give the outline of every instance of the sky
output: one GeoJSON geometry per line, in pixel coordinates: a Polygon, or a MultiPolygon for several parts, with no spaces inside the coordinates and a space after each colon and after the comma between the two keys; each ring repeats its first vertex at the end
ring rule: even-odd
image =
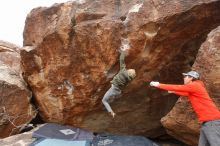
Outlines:
{"type": "Polygon", "coordinates": [[[21,47],[23,46],[23,33],[25,22],[26,17],[30,11],[34,8],[41,6],[43,7],[44,6],[48,7],[53,5],[55,3],[60,3],[69,1],[71,0],[1,0],[0,3],[0,21],[1,19],[0,26],[0,40],[6,41],[12,43],[21,47]]]}

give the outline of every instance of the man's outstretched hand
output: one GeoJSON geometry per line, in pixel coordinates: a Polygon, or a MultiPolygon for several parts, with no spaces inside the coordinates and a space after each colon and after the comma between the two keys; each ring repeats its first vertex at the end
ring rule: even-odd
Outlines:
{"type": "Polygon", "coordinates": [[[160,83],[156,81],[151,81],[150,84],[150,86],[157,87],[158,87],[160,83]]]}

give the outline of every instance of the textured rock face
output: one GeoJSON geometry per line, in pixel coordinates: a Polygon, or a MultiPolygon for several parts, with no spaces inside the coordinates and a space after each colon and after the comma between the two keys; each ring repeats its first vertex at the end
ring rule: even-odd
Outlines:
{"type": "Polygon", "coordinates": [[[24,34],[24,47],[21,53],[25,79],[29,84],[33,91],[42,116],[45,121],[54,122],[58,122],[81,127],[95,131],[99,131],[129,134],[141,134],[147,136],[155,137],[164,134],[163,128],[160,123],[160,119],[170,110],[176,101],[175,97],[164,92],[155,89],[149,88],[148,81],[155,79],[162,82],[181,83],[182,79],[180,73],[190,70],[201,43],[205,40],[207,33],[220,24],[220,2],[216,0],[204,0],[190,1],[172,0],[156,1],[120,0],[98,1],[88,0],[83,3],[70,2],[58,5],[54,5],[49,8],[36,8],[27,16],[24,34]],[[130,46],[129,54],[126,58],[127,68],[133,68],[137,70],[137,76],[133,82],[123,91],[121,98],[113,102],[112,106],[118,116],[113,120],[104,109],[101,100],[104,94],[110,86],[109,80],[118,72],[118,49],[123,46],[130,46]]]}
{"type": "MultiPolygon", "coordinates": [[[[201,75],[201,79],[206,82],[205,83],[210,95],[218,107],[220,107],[219,89],[220,87],[219,80],[220,80],[219,76],[220,72],[219,64],[220,64],[219,60],[220,50],[220,27],[215,28],[211,33],[209,33],[207,38],[205,42],[204,42],[199,50],[196,60],[193,66],[193,69],[197,70],[201,75]]],[[[194,112],[193,111],[186,98],[182,97],[175,105],[175,106],[169,114],[165,117],[162,120],[163,125],[168,129],[168,133],[173,136],[189,144],[196,145],[197,145],[198,138],[199,132],[199,125],[196,117],[194,112]]]]}
{"type": "Polygon", "coordinates": [[[21,75],[20,61],[19,48],[12,44],[1,41],[0,42],[0,96],[0,136],[1,138],[6,137],[10,135],[16,134],[23,125],[31,121],[34,116],[35,118],[35,112],[33,112],[33,109],[31,104],[30,103],[31,93],[27,88],[25,83],[21,75]]]}
{"type": "Polygon", "coordinates": [[[178,101],[176,103],[174,107],[166,116],[161,119],[161,121],[163,125],[166,129],[168,134],[174,137],[179,140],[191,145],[198,145],[199,131],[200,126],[198,122],[197,118],[193,110],[192,109],[191,105],[187,99],[185,98],[187,97],[180,97],[178,101]]]}
{"type": "Polygon", "coordinates": [[[32,132],[27,132],[25,133],[24,133],[16,135],[2,139],[0,139],[0,144],[3,146],[28,146],[36,139],[32,138],[32,132]]]}
{"type": "Polygon", "coordinates": [[[220,27],[218,27],[212,31],[208,34],[208,38],[206,40],[202,45],[199,51],[195,62],[193,66],[193,68],[198,69],[201,74],[202,79],[205,81],[206,85],[210,95],[216,102],[216,103],[220,103],[220,92],[219,94],[220,82],[219,83],[220,77],[219,78],[220,69],[220,65],[219,67],[220,62],[219,58],[220,50],[220,27]]]}
{"type": "Polygon", "coordinates": [[[0,64],[3,65],[3,64],[8,66],[9,67],[13,68],[16,72],[20,73],[21,72],[20,63],[20,54],[19,56],[20,51],[18,47],[19,46],[14,45],[10,43],[6,42],[0,40],[0,64]]]}

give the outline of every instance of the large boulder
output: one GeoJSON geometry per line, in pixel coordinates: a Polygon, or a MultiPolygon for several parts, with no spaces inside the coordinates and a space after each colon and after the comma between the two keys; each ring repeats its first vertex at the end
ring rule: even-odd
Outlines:
{"type": "Polygon", "coordinates": [[[21,71],[20,60],[20,48],[17,46],[11,43],[5,41],[1,41],[0,39],[0,61],[2,66],[3,64],[9,67],[14,69],[15,71],[15,72],[19,73],[23,72],[21,71]]]}
{"type": "MultiPolygon", "coordinates": [[[[220,94],[219,90],[220,86],[220,76],[219,78],[220,70],[220,61],[219,63],[220,57],[220,26],[210,32],[206,40],[202,45],[199,51],[194,64],[193,69],[198,71],[201,75],[201,78],[205,83],[210,95],[215,103],[219,108],[220,110],[220,94]]],[[[178,139],[192,145],[197,145],[198,141],[199,129],[200,125],[197,118],[190,105],[187,99],[183,97],[178,100],[178,101],[175,105],[175,106],[168,115],[167,115],[161,120],[164,126],[167,130],[169,134],[178,139]]]]}
{"type": "Polygon", "coordinates": [[[30,132],[26,132],[21,134],[19,134],[12,136],[2,139],[0,139],[0,145],[3,146],[28,146],[36,140],[35,138],[32,138],[32,133],[33,133],[31,130],[30,132]]]}
{"type": "Polygon", "coordinates": [[[209,32],[220,24],[219,14],[220,14],[220,0],[201,0],[193,1],[171,0],[155,0],[151,1],[147,0],[114,0],[102,1],[86,0],[88,1],[73,2],[69,2],[61,4],[56,4],[49,8],[41,7],[32,10],[27,17],[24,32],[24,46],[21,52],[21,58],[24,73],[23,76],[30,86],[36,98],[36,101],[39,108],[41,117],[48,122],[54,122],[67,124],[89,129],[93,131],[129,134],[139,134],[152,137],[156,137],[164,134],[165,132],[160,122],[161,117],[167,114],[177,100],[177,97],[149,87],[148,85],[149,81],[155,79],[164,82],[177,83],[181,83],[182,79],[180,73],[190,70],[200,46],[209,32]],[[114,120],[108,115],[101,102],[102,97],[110,86],[109,82],[118,70],[118,49],[121,47],[129,47],[129,54],[126,58],[127,68],[134,68],[137,72],[137,77],[123,92],[120,99],[118,99],[111,104],[117,115],[114,120]]]}
{"type": "Polygon", "coordinates": [[[2,41],[0,41],[0,138],[6,137],[17,133],[24,127],[24,125],[28,123],[35,117],[36,113],[30,103],[30,100],[32,96],[31,91],[28,89],[26,84],[21,75],[20,60],[19,47],[16,46],[10,43],[2,41]]]}
{"type": "Polygon", "coordinates": [[[198,145],[198,142],[200,125],[194,112],[191,107],[190,103],[186,97],[180,97],[178,101],[176,103],[174,107],[166,116],[161,119],[161,122],[166,129],[167,133],[177,139],[181,141],[190,145],[194,145],[194,146],[198,145]]]}

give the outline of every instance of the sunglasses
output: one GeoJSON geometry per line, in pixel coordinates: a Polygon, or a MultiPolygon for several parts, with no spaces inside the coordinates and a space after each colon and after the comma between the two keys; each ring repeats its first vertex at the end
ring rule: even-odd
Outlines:
{"type": "Polygon", "coordinates": [[[182,78],[187,78],[185,77],[189,78],[193,78],[191,76],[187,75],[186,75],[182,78]]]}

